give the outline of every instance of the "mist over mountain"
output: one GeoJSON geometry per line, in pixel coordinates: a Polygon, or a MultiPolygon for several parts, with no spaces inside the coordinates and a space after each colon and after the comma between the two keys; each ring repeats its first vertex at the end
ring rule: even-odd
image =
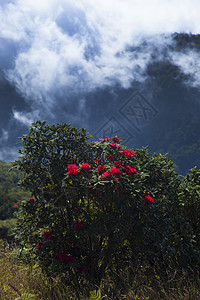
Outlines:
{"type": "Polygon", "coordinates": [[[200,143],[199,131],[200,127],[199,115],[200,105],[200,25],[198,12],[200,8],[200,2],[195,0],[172,1],[144,0],[120,0],[102,1],[81,0],[76,2],[60,0],[44,0],[39,3],[32,0],[18,0],[14,1],[0,0],[0,160],[11,161],[17,157],[17,138],[29,129],[30,124],[38,119],[46,120],[50,123],[66,122],[78,127],[83,127],[97,138],[107,135],[117,135],[124,140],[124,144],[133,147],[149,146],[149,150],[169,154],[177,164],[177,169],[183,173],[195,165],[200,166],[200,159],[199,155],[200,143]]]}

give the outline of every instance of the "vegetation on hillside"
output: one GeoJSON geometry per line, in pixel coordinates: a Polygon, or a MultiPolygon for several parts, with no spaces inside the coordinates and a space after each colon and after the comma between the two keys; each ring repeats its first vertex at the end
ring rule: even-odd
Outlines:
{"type": "MultiPolygon", "coordinates": [[[[200,146],[200,139],[199,135],[200,127],[200,121],[199,116],[200,112],[199,91],[198,85],[195,89],[192,85],[188,85],[188,81],[192,83],[194,78],[189,75],[185,75],[182,71],[181,68],[174,64],[172,60],[168,59],[160,61],[155,57],[149,65],[147,71],[149,78],[149,88],[152,93],[152,97],[151,104],[157,109],[158,113],[156,117],[149,122],[143,131],[141,136],[138,137],[141,145],[148,145],[151,153],[168,153],[168,156],[176,163],[178,172],[184,176],[189,170],[194,167],[200,168],[200,160],[199,156],[200,146]]],[[[173,37],[174,42],[169,50],[180,56],[186,54],[190,57],[189,51],[192,49],[198,53],[200,50],[200,35],[184,34],[174,34],[173,37]]]]}
{"type": "Polygon", "coordinates": [[[4,220],[13,217],[13,214],[15,210],[15,208],[14,204],[20,201],[27,199],[28,196],[29,198],[29,193],[24,191],[23,190],[19,188],[18,184],[21,179],[23,176],[22,172],[12,168],[12,164],[11,163],[7,163],[3,161],[0,161],[0,220],[4,220]]]}

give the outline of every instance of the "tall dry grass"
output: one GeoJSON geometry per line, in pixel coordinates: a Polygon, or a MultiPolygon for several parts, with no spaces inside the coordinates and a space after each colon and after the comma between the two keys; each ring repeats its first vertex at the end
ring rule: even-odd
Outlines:
{"type": "MultiPolygon", "coordinates": [[[[59,278],[49,278],[45,276],[37,265],[27,265],[21,261],[17,255],[19,250],[15,249],[11,251],[3,247],[3,243],[1,243],[0,252],[0,300],[20,300],[18,299],[26,300],[32,299],[33,300],[66,300],[71,299],[76,300],[77,298],[75,293],[70,288],[65,286],[59,278]]],[[[168,282],[163,282],[161,277],[159,278],[156,285],[151,283],[145,276],[142,278],[136,278],[134,287],[129,286],[126,293],[112,290],[112,285],[108,280],[104,282],[101,288],[102,292],[102,299],[109,300],[114,300],[118,299],[125,300],[131,300],[135,299],[140,300],[158,300],[162,299],[171,300],[200,300],[200,280],[189,279],[183,275],[183,277],[177,281],[173,281],[173,278],[169,278],[168,282]]],[[[85,300],[89,298],[83,296],[79,299],[85,300]]]]}
{"type": "Polygon", "coordinates": [[[57,300],[76,299],[76,295],[74,295],[72,291],[68,290],[70,289],[64,285],[59,278],[55,279],[46,277],[41,271],[39,267],[35,265],[27,265],[21,261],[16,256],[16,248],[14,251],[10,251],[4,247],[1,247],[0,256],[0,300],[6,300],[21,299],[26,300],[30,299],[35,300],[49,300],[53,299],[57,300]]]}

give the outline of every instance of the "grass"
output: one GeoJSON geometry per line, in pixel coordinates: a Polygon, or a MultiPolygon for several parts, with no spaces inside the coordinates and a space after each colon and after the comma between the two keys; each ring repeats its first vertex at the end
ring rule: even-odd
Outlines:
{"type": "Polygon", "coordinates": [[[23,299],[24,300],[32,299],[37,300],[49,300],[53,299],[57,300],[64,299],[75,299],[75,295],[73,295],[69,288],[64,286],[60,280],[58,279],[47,278],[36,265],[32,266],[22,263],[16,256],[16,249],[11,252],[5,252],[1,246],[0,257],[0,299],[3,300],[23,299]]]}
{"type": "MultiPolygon", "coordinates": [[[[0,300],[20,300],[18,299],[26,300],[32,299],[33,300],[60,300],[77,299],[77,297],[69,287],[65,286],[59,278],[49,278],[45,276],[37,265],[27,265],[21,261],[17,255],[18,251],[17,249],[8,252],[4,251],[3,243],[1,243],[0,254],[0,300]]],[[[102,299],[109,300],[114,300],[118,299],[125,300],[131,300],[135,299],[140,300],[157,300],[161,299],[170,300],[196,300],[200,299],[200,280],[188,279],[185,274],[177,281],[169,277],[167,281],[163,282],[158,276],[156,284],[144,276],[136,277],[134,283],[135,283],[134,287],[129,286],[126,293],[125,293],[112,289],[112,282],[108,279],[103,284],[101,288],[102,292],[102,299]]],[[[85,300],[89,298],[85,296],[79,298],[85,300]]]]}

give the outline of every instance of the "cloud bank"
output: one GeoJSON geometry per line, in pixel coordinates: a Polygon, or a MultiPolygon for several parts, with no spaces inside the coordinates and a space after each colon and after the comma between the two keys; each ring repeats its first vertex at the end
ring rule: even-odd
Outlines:
{"type": "MultiPolygon", "coordinates": [[[[9,81],[16,86],[19,91],[25,98],[38,104],[48,106],[51,111],[52,99],[67,92],[71,94],[90,91],[96,88],[111,85],[118,83],[124,88],[129,87],[133,80],[141,81],[145,79],[146,66],[152,58],[154,47],[160,48],[171,44],[171,35],[175,32],[183,32],[196,34],[200,32],[199,16],[200,6],[200,1],[177,0],[173,1],[145,0],[141,1],[135,0],[113,0],[109,1],[101,0],[94,1],[88,0],[76,1],[44,0],[40,2],[29,0],[18,0],[5,4],[6,1],[1,1],[0,14],[1,64],[9,81]],[[130,47],[134,47],[136,51],[126,51],[130,47]],[[7,67],[5,63],[6,57],[8,62],[7,67]],[[146,40],[146,45],[141,46],[146,40]]],[[[182,67],[181,60],[178,61],[182,67]]],[[[183,72],[186,66],[182,68],[183,72]]]]}
{"type": "Polygon", "coordinates": [[[200,4],[199,0],[168,0],[164,1],[156,0],[79,0],[75,1],[69,0],[43,0],[38,2],[31,0],[0,0],[0,69],[2,78],[10,82],[30,107],[29,111],[20,110],[12,105],[12,120],[28,125],[33,121],[39,118],[56,118],[55,111],[66,109],[66,115],[74,119],[82,118],[87,123],[87,109],[84,100],[87,94],[95,90],[118,85],[125,89],[130,87],[133,82],[144,82],[148,77],[146,72],[148,64],[153,61],[169,60],[178,66],[184,74],[189,75],[191,79],[188,83],[192,86],[200,87],[200,77],[199,58],[199,53],[191,50],[179,54],[171,52],[170,48],[174,43],[172,36],[175,32],[196,34],[200,34],[200,25],[199,18],[200,4]],[[76,113],[70,110],[73,100],[76,105],[76,113]]]}

